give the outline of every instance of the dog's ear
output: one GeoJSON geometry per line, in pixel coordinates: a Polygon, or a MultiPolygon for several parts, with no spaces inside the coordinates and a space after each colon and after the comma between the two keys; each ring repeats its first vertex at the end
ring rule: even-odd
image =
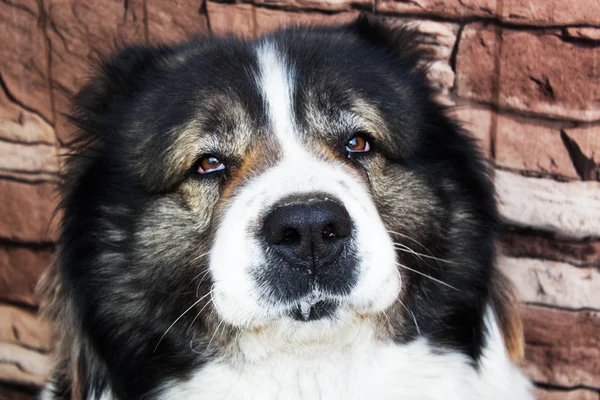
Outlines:
{"type": "Polygon", "coordinates": [[[159,73],[158,64],[173,51],[168,47],[155,47],[138,45],[126,47],[122,49],[109,58],[100,58],[95,72],[87,83],[73,99],[74,113],[68,117],[82,129],[91,132],[102,131],[102,121],[109,116],[120,115],[119,111],[128,98],[132,97],[140,89],[142,82],[152,81],[154,75],[159,73]]]}
{"type": "Polygon", "coordinates": [[[518,365],[523,361],[524,355],[524,340],[522,323],[519,312],[518,305],[512,284],[507,277],[495,267],[492,276],[491,301],[494,313],[502,335],[507,352],[512,362],[518,365]]]}
{"type": "Polygon", "coordinates": [[[434,59],[433,51],[427,45],[435,44],[435,37],[419,32],[415,26],[411,26],[404,24],[397,24],[393,25],[377,18],[366,14],[361,14],[355,21],[349,24],[349,28],[363,40],[368,43],[374,46],[380,47],[398,56],[407,63],[410,68],[417,68],[425,66],[434,59]]]}

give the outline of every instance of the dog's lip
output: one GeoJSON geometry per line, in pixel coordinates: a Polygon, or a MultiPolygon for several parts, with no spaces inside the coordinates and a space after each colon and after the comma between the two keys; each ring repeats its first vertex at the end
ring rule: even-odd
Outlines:
{"type": "Polygon", "coordinates": [[[300,302],[290,310],[291,317],[298,321],[302,321],[306,322],[319,320],[331,316],[337,307],[337,303],[332,300],[320,300],[314,303],[300,302]]]}
{"type": "Polygon", "coordinates": [[[317,290],[293,303],[288,313],[295,319],[299,321],[311,321],[321,319],[331,315],[337,307],[340,301],[317,290]]]}

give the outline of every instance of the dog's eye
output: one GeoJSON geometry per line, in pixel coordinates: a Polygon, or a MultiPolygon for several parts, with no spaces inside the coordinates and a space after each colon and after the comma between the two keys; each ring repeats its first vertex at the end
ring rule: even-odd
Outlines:
{"type": "Polygon", "coordinates": [[[226,169],[225,168],[225,164],[220,160],[216,157],[212,155],[205,155],[199,160],[197,170],[198,174],[207,174],[226,169]]]}
{"type": "Polygon", "coordinates": [[[346,145],[346,151],[350,153],[364,153],[370,151],[370,145],[369,141],[362,136],[358,135],[348,141],[346,145]]]}

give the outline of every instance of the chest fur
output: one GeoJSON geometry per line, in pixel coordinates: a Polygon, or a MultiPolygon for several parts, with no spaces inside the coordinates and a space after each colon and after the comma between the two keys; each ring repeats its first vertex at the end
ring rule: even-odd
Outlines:
{"type": "Polygon", "coordinates": [[[407,345],[362,343],[353,348],[303,356],[296,354],[279,354],[252,362],[234,362],[224,359],[215,360],[196,373],[189,381],[165,388],[166,398],[197,399],[286,399],[294,400],[313,399],[463,399],[530,399],[529,385],[521,373],[506,360],[490,353],[482,365],[486,370],[475,370],[465,357],[457,353],[441,354],[432,350],[424,339],[407,345]],[[493,361],[496,366],[486,365],[493,361]]]}

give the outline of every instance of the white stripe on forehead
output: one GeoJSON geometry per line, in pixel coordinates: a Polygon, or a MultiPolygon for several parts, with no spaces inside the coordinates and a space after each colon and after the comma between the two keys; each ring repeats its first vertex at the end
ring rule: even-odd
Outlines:
{"type": "Polygon", "coordinates": [[[287,62],[284,56],[276,47],[275,43],[271,41],[264,41],[257,47],[257,56],[260,72],[258,83],[263,95],[264,100],[266,104],[267,116],[273,130],[283,150],[286,155],[294,155],[296,147],[296,125],[294,117],[293,103],[294,87],[294,70],[287,62]]]}

